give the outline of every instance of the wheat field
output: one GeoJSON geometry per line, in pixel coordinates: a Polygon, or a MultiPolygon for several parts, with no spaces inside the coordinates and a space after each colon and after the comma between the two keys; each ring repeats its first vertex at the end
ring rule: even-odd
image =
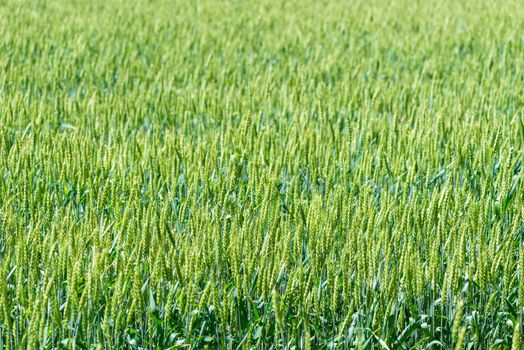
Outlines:
{"type": "Polygon", "coordinates": [[[524,298],[524,192],[522,183],[524,142],[524,2],[515,0],[425,0],[288,0],[148,0],[34,0],[0,0],[0,349],[60,349],[522,349],[524,298]]]}

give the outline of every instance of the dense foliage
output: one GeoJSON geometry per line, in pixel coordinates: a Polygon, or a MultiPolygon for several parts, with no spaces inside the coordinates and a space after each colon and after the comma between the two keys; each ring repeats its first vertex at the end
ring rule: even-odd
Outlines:
{"type": "Polygon", "coordinates": [[[59,0],[37,1],[0,0],[0,347],[14,348],[258,348],[521,349],[522,319],[524,304],[524,193],[522,184],[524,140],[524,1],[452,0],[189,1],[59,0]]]}

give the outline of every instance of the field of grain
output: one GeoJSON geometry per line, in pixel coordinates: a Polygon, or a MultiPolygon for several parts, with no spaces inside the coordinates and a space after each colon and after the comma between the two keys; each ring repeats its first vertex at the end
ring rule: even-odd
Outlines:
{"type": "Polygon", "coordinates": [[[508,349],[522,350],[524,297],[524,27],[524,2],[518,0],[390,0],[258,0],[135,0],[0,0],[0,348],[10,349],[508,349]]]}

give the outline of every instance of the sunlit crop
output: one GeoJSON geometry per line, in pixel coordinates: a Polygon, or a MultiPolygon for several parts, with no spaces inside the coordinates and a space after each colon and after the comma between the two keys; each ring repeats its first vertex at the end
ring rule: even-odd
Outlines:
{"type": "Polygon", "coordinates": [[[290,0],[179,0],[51,0],[43,1],[0,0],[0,348],[57,349],[202,349],[522,349],[524,297],[524,79],[524,2],[515,0],[391,0],[290,0]]]}

